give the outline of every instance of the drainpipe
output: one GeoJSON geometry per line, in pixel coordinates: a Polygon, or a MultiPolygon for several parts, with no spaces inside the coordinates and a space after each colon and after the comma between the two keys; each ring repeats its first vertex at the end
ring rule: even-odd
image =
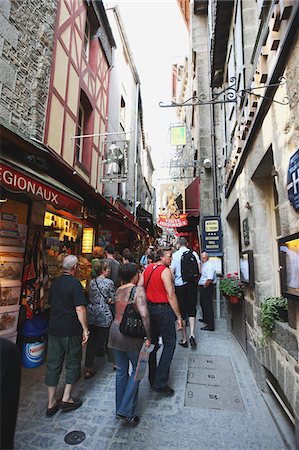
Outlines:
{"type": "Polygon", "coordinates": [[[138,145],[138,123],[139,109],[138,111],[139,100],[140,82],[138,81],[136,85],[136,99],[135,112],[136,110],[135,123],[134,144],[134,215],[136,218],[137,212],[137,202],[138,182],[138,175],[137,171],[138,167],[137,161],[138,145]]]}

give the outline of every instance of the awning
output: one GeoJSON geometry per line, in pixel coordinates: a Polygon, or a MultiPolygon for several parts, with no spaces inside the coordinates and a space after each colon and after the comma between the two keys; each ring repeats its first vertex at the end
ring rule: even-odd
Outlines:
{"type": "Polygon", "coordinates": [[[140,227],[139,226],[135,221],[136,220],[133,214],[124,207],[120,202],[116,201],[114,205],[114,207],[119,213],[122,218],[125,227],[137,234],[141,235],[142,236],[146,236],[146,231],[140,227]]]}
{"type": "Polygon", "coordinates": [[[9,191],[28,194],[32,198],[38,201],[44,201],[58,209],[64,209],[71,212],[80,210],[84,200],[80,195],[63,185],[53,178],[48,175],[43,173],[39,173],[19,162],[16,165],[10,158],[1,156],[0,161],[0,181],[2,186],[9,191]]]}
{"type": "Polygon", "coordinates": [[[199,217],[200,213],[200,180],[198,176],[185,190],[186,214],[187,212],[189,216],[199,217]]]}
{"type": "Polygon", "coordinates": [[[152,214],[150,213],[139,205],[137,208],[136,215],[137,215],[138,225],[141,227],[153,237],[155,236],[155,231],[153,223],[152,214]]]}

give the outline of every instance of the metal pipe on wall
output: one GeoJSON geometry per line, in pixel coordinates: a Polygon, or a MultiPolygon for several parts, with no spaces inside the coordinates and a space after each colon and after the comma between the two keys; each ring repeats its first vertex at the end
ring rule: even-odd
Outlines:
{"type": "Polygon", "coordinates": [[[138,182],[138,173],[137,171],[138,167],[137,163],[138,149],[138,119],[139,111],[138,107],[139,103],[139,97],[140,83],[139,81],[136,85],[136,106],[135,113],[136,111],[135,122],[134,144],[134,195],[133,212],[135,217],[136,217],[137,211],[137,202],[138,182]]]}

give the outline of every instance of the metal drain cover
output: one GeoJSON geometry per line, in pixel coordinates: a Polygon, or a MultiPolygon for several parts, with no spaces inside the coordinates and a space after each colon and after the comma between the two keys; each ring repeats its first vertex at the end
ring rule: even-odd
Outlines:
{"type": "Polygon", "coordinates": [[[71,431],[65,436],[64,440],[67,444],[71,445],[75,445],[79,444],[85,440],[86,436],[84,432],[80,431],[71,431]]]}

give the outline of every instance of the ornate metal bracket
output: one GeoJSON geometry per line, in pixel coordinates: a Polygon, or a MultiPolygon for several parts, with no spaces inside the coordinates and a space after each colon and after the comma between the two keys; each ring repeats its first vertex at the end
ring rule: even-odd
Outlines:
{"type": "Polygon", "coordinates": [[[286,80],[283,76],[278,78],[278,82],[276,83],[272,83],[267,85],[255,87],[247,89],[241,90],[239,91],[238,95],[240,98],[244,98],[247,94],[253,94],[257,97],[266,99],[278,104],[282,105],[286,105],[289,104],[289,99],[287,96],[283,97],[282,101],[275,100],[272,98],[264,96],[255,92],[255,90],[264,89],[264,88],[273,87],[278,87],[283,85],[286,84],[286,80]]]}
{"type": "Polygon", "coordinates": [[[277,101],[270,98],[262,95],[255,92],[255,90],[260,89],[264,89],[270,87],[276,87],[284,85],[286,83],[286,79],[284,77],[280,77],[277,83],[274,83],[267,85],[245,89],[238,91],[236,89],[236,78],[232,77],[230,80],[230,85],[225,89],[219,92],[212,92],[212,99],[207,99],[206,93],[199,96],[194,96],[188,99],[182,103],[171,102],[170,104],[164,104],[161,100],[158,105],[162,108],[205,105],[216,104],[233,103],[237,102],[238,98],[243,99],[247,94],[251,95],[252,94],[259,98],[264,98],[272,101],[279,104],[283,105],[287,105],[289,102],[288,96],[283,98],[282,102],[277,101]]]}

